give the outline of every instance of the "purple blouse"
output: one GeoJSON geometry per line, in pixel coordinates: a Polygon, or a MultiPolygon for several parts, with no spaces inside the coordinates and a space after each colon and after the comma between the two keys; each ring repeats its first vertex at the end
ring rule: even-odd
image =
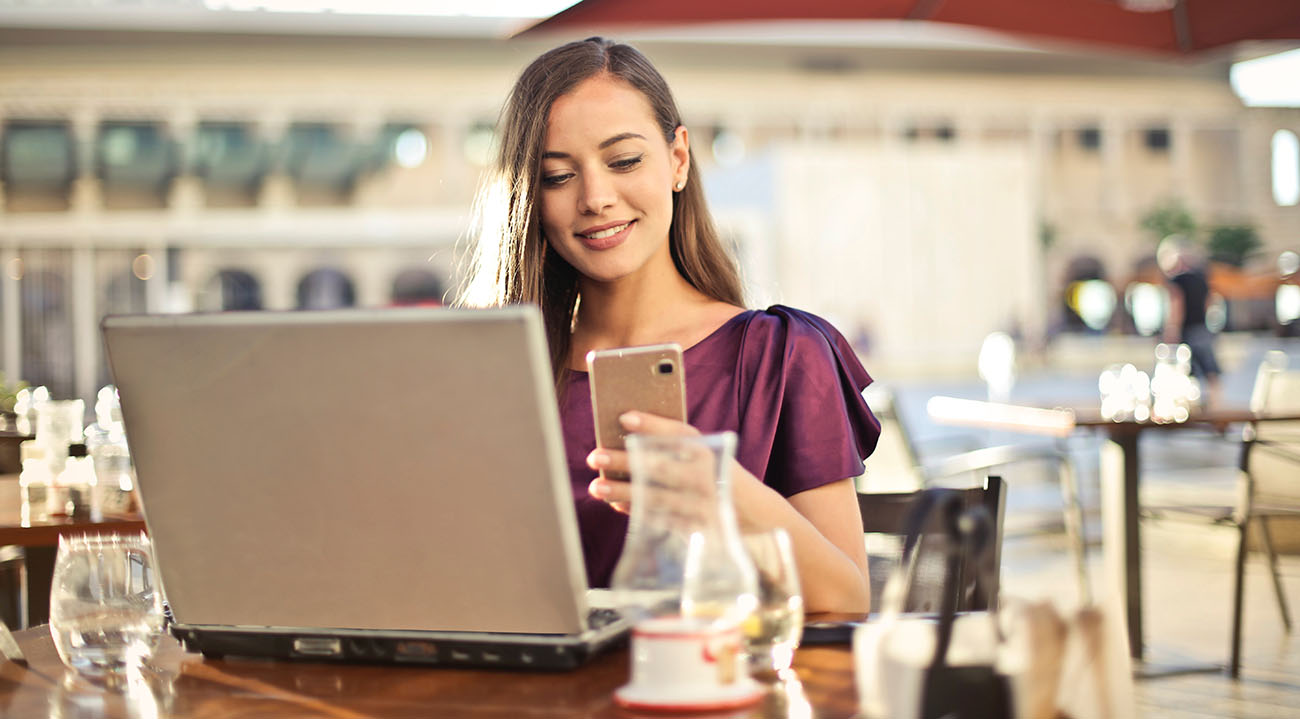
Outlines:
{"type": "MultiPolygon", "coordinates": [[[[737,459],[743,467],[785,497],[863,473],[864,460],[874,450],[881,428],[860,393],[872,381],[846,339],[822,317],[777,304],[766,310],[745,310],[684,352],[688,423],[706,433],[730,430],[738,434],[737,459]]],[[[588,486],[598,473],[586,466],[586,457],[596,447],[587,373],[571,370],[562,378],[558,396],[571,481],[589,582],[592,587],[607,587],[625,540],[628,517],[589,495],[588,486]]]]}

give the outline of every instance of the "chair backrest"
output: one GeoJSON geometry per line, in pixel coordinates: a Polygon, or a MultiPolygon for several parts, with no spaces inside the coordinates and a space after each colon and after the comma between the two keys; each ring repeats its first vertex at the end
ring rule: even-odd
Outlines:
{"type": "MultiPolygon", "coordinates": [[[[952,491],[960,492],[966,507],[984,506],[993,520],[995,532],[993,550],[993,587],[984,587],[973,564],[964,559],[959,575],[957,605],[958,611],[984,610],[990,608],[987,598],[991,596],[995,605],[998,596],[1005,503],[1004,483],[1000,477],[988,476],[980,486],[952,491]]],[[[943,577],[943,554],[939,549],[946,538],[939,533],[938,517],[934,517],[931,525],[925,528],[917,550],[912,586],[904,607],[905,611],[939,612],[943,577]]],[[[858,502],[865,533],[888,535],[901,539],[908,511],[919,492],[896,493],[858,493],[858,502]]],[[[869,555],[873,608],[877,608],[883,584],[900,560],[901,544],[899,540],[898,549],[893,555],[874,553],[869,555]]]]}
{"type": "MultiPolygon", "coordinates": [[[[1248,438],[1254,441],[1243,458],[1243,466],[1251,480],[1256,501],[1264,503],[1300,505],[1300,483],[1296,479],[1300,474],[1300,421],[1266,421],[1253,424],[1248,430],[1248,438]]],[[[1259,414],[1300,412],[1300,369],[1288,369],[1285,355],[1279,352],[1270,352],[1258,371],[1251,399],[1251,409],[1259,414]]]]}

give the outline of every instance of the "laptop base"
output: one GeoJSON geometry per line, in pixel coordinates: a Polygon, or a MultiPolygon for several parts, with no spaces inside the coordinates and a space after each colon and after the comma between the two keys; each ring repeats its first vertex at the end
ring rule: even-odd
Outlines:
{"type": "Polygon", "coordinates": [[[172,625],[171,630],[188,651],[198,652],[208,659],[231,657],[360,663],[404,664],[451,667],[562,671],[576,669],[600,653],[625,646],[629,634],[625,631],[613,632],[595,639],[559,636],[522,638],[517,635],[501,635],[498,642],[489,634],[457,636],[430,636],[425,632],[393,633],[373,631],[358,631],[354,633],[285,633],[255,630],[213,629],[172,625]]]}

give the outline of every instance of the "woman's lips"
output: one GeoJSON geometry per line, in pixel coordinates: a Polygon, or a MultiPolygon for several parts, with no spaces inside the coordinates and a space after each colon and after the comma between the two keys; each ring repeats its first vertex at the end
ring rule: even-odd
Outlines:
{"type": "Polygon", "coordinates": [[[612,225],[596,230],[591,230],[584,234],[574,234],[589,250],[607,250],[622,244],[628,237],[635,221],[630,221],[625,223],[612,225]]]}

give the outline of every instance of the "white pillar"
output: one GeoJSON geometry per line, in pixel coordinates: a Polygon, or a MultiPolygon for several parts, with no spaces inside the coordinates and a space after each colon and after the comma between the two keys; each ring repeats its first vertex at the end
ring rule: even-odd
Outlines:
{"type": "Polygon", "coordinates": [[[1194,211],[1198,208],[1191,206],[1197,198],[1193,197],[1190,181],[1193,175],[1194,147],[1193,149],[1194,134],[1193,129],[1187,119],[1175,118],[1169,124],[1170,158],[1170,168],[1173,175],[1173,183],[1176,195],[1184,200],[1188,207],[1194,211]]]}
{"type": "Polygon", "coordinates": [[[1105,116],[1100,124],[1101,140],[1103,188],[1102,205],[1105,213],[1112,218],[1122,218],[1128,211],[1126,189],[1124,185],[1126,144],[1126,132],[1129,127],[1116,116],[1105,116]]]}
{"type": "Polygon", "coordinates": [[[4,275],[0,282],[3,304],[3,331],[4,349],[3,366],[6,377],[11,383],[22,378],[21,353],[21,304],[20,281],[10,276],[11,265],[18,260],[18,253],[15,247],[9,245],[0,254],[0,258],[4,265],[3,269],[4,275]]]}
{"type": "Polygon", "coordinates": [[[169,210],[173,217],[187,218],[192,216],[205,204],[204,189],[200,178],[191,173],[193,169],[188,161],[193,155],[198,123],[197,112],[191,107],[181,107],[174,110],[168,121],[166,128],[169,139],[176,143],[181,156],[178,163],[179,173],[172,181],[167,200],[169,210]]]}
{"type": "Polygon", "coordinates": [[[100,358],[95,299],[97,286],[94,268],[94,253],[85,238],[81,238],[81,244],[72,250],[72,298],[74,350],[74,389],[76,396],[86,401],[88,406],[93,406],[96,390],[100,358]]]}
{"type": "Polygon", "coordinates": [[[147,244],[144,250],[154,261],[154,271],[152,276],[145,280],[146,311],[150,313],[159,313],[167,311],[168,305],[168,289],[172,280],[168,259],[168,251],[164,241],[160,238],[147,244]]]}
{"type": "Polygon", "coordinates": [[[71,203],[72,212],[82,217],[97,215],[103,208],[103,196],[101,184],[95,170],[96,147],[99,118],[98,112],[88,108],[80,108],[72,115],[71,128],[74,155],[76,159],[77,174],[73,181],[71,203]]]}
{"type": "MultiPolygon", "coordinates": [[[[292,181],[276,163],[270,168],[263,179],[257,203],[260,210],[265,213],[276,214],[284,213],[296,204],[296,193],[292,181]]],[[[258,139],[273,146],[284,138],[288,130],[289,123],[287,114],[277,108],[269,110],[256,121],[256,135],[258,139]]]]}

